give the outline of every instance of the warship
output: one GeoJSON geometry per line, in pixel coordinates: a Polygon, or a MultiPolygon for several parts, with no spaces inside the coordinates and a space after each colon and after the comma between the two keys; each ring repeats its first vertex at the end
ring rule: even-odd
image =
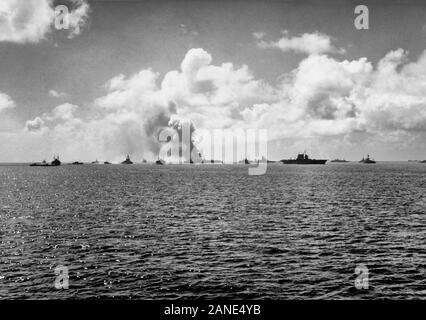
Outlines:
{"type": "Polygon", "coordinates": [[[83,165],[83,162],[75,161],[76,162],[69,163],[69,165],[83,165]]]}
{"type": "Polygon", "coordinates": [[[374,164],[377,162],[373,160],[372,160],[368,154],[366,158],[362,158],[362,160],[358,161],[361,163],[370,164],[374,164]]]}
{"type": "Polygon", "coordinates": [[[31,163],[30,166],[39,166],[46,167],[55,166],[59,166],[61,165],[61,161],[59,159],[59,155],[55,156],[54,156],[53,160],[50,164],[48,163],[44,160],[40,163],[31,163]]]}
{"type": "Polygon", "coordinates": [[[156,160],[155,164],[158,165],[164,165],[165,163],[165,161],[161,159],[157,159],[159,160],[156,160]]]}
{"type": "Polygon", "coordinates": [[[126,158],[127,159],[120,164],[132,164],[134,163],[130,160],[130,156],[128,155],[127,154],[126,158]]]}
{"type": "Polygon", "coordinates": [[[31,163],[30,166],[49,166],[49,164],[45,161],[47,160],[44,160],[40,163],[31,163]]]}
{"type": "Polygon", "coordinates": [[[350,162],[344,159],[337,159],[339,158],[332,160],[329,162],[336,163],[345,163],[350,162]]]}
{"type": "Polygon", "coordinates": [[[282,163],[287,164],[324,164],[329,160],[319,159],[310,159],[308,155],[307,155],[305,151],[303,154],[298,154],[297,158],[295,159],[286,159],[280,160],[282,163]]]}
{"type": "Polygon", "coordinates": [[[250,161],[246,158],[238,162],[240,164],[250,164],[250,161]]]}

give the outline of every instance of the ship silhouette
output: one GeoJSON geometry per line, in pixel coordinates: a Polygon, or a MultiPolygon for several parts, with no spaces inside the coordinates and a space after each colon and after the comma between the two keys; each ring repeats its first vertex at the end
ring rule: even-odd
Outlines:
{"type": "Polygon", "coordinates": [[[366,158],[362,158],[362,160],[358,161],[361,163],[370,164],[374,164],[377,162],[373,160],[372,160],[368,154],[366,158]]]}
{"type": "Polygon", "coordinates": [[[350,162],[344,159],[337,159],[339,158],[332,160],[329,162],[336,163],[345,163],[350,162]]]}
{"type": "Polygon", "coordinates": [[[71,163],[69,164],[71,165],[83,165],[83,162],[76,161],[71,163]]]}
{"type": "Polygon", "coordinates": [[[165,161],[159,158],[155,161],[156,166],[157,165],[164,165],[165,163],[165,161]]]}
{"type": "Polygon", "coordinates": [[[132,164],[134,163],[130,160],[130,156],[128,154],[126,157],[126,160],[121,163],[124,164],[132,164]]]}
{"type": "Polygon", "coordinates": [[[241,164],[250,164],[250,161],[246,158],[244,159],[239,161],[238,163],[241,164]]]}
{"type": "Polygon", "coordinates": [[[299,154],[298,155],[296,159],[286,159],[280,160],[282,163],[287,164],[324,164],[328,161],[327,160],[321,159],[310,159],[308,155],[307,155],[306,152],[299,154]]]}
{"type": "Polygon", "coordinates": [[[44,167],[55,166],[59,166],[61,165],[61,161],[59,159],[59,155],[54,155],[53,160],[50,164],[48,163],[44,160],[40,163],[31,163],[30,166],[40,166],[44,167]]]}

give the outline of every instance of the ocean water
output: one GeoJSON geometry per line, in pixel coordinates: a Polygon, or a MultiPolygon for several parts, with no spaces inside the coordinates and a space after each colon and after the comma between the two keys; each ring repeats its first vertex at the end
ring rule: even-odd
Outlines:
{"type": "Polygon", "coordinates": [[[0,298],[60,299],[64,298],[205,299],[211,298],[256,299],[395,299],[426,298],[426,165],[414,163],[381,163],[374,165],[351,163],[308,166],[269,164],[267,174],[262,176],[248,176],[246,165],[93,165],[52,167],[0,166],[0,298]],[[69,289],[55,289],[55,268],[60,265],[67,266],[69,274],[69,289]],[[356,279],[355,268],[363,264],[368,268],[368,289],[357,289],[354,284],[356,279]]]}

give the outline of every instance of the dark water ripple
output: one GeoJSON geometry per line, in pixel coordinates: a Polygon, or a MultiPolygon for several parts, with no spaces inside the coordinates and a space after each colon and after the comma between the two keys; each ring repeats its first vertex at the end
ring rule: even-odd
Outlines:
{"type": "Polygon", "coordinates": [[[237,298],[315,298],[378,298],[426,298],[426,223],[425,216],[426,164],[394,164],[369,166],[355,164],[316,166],[269,165],[267,174],[263,176],[248,176],[246,166],[157,166],[145,165],[123,166],[63,166],[59,168],[0,167],[0,236],[0,298],[237,298]],[[355,268],[360,263],[369,267],[369,290],[359,290],[354,287],[355,268]],[[62,264],[69,268],[70,286],[69,290],[56,290],[54,268],[62,264]]]}

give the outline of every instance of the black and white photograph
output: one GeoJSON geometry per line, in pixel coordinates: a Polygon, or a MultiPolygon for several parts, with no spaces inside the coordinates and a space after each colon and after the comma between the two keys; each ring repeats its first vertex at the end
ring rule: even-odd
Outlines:
{"type": "Polygon", "coordinates": [[[196,319],[204,315],[249,317],[263,314],[261,301],[314,300],[426,300],[426,1],[414,0],[399,1],[307,0],[180,0],[0,0],[0,300],[131,300],[168,301],[152,319],[196,319]],[[185,301],[252,301],[238,304],[185,305],[185,301]]]}

